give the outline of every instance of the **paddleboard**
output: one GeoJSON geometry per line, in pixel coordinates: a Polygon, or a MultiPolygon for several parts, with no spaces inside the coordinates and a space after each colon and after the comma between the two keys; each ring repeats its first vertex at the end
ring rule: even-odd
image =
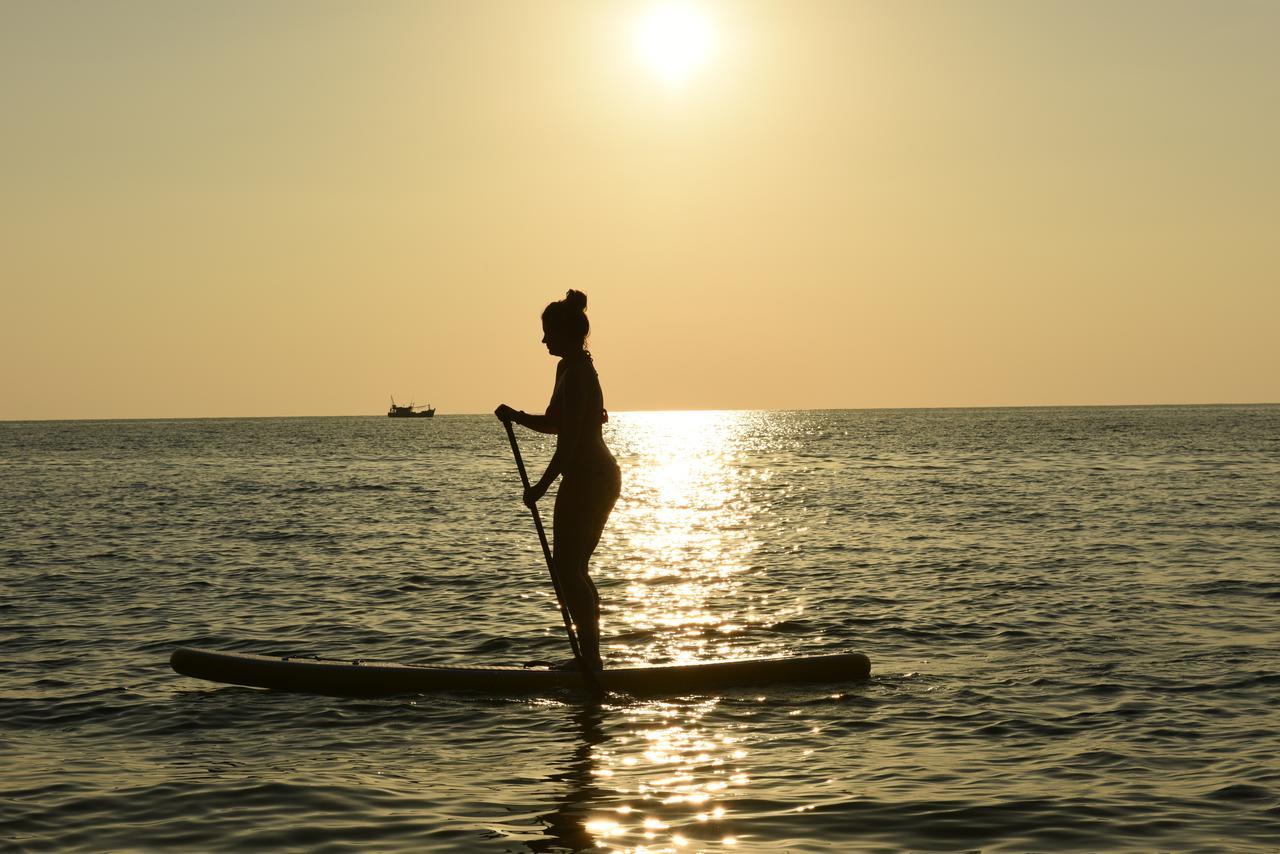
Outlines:
{"type": "MultiPolygon", "coordinates": [[[[341,696],[368,697],[427,692],[469,690],[504,693],[536,693],[585,687],[581,672],[540,667],[444,666],[306,657],[278,657],[181,647],[172,654],[170,664],[178,674],[216,682],[286,691],[341,696]]],[[[598,677],[605,690],[635,695],[698,694],[729,688],[787,684],[851,682],[869,677],[870,659],[857,652],[812,656],[605,669],[598,677]]]]}

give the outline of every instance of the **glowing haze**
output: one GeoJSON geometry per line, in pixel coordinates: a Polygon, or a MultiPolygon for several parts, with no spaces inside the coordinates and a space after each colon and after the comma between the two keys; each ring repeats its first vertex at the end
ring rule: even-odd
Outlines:
{"type": "Polygon", "coordinates": [[[610,408],[774,408],[1280,401],[1280,168],[1280,4],[1249,2],[817,2],[377,2],[76,3],[14,0],[0,9],[0,288],[0,419],[381,413],[390,394],[450,413],[490,411],[499,401],[534,409],[548,397],[553,366],[539,342],[538,312],[570,286],[589,293],[595,353],[610,408]]]}
{"type": "Polygon", "coordinates": [[[690,3],[656,5],[645,11],[635,25],[635,42],[638,55],[659,78],[673,85],[681,85],[710,58],[715,42],[715,31],[704,10],[690,3]]]}

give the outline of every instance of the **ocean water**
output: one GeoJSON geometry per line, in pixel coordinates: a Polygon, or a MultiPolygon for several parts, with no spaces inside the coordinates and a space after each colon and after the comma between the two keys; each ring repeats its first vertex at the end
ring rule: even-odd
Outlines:
{"type": "MultiPolygon", "coordinates": [[[[615,414],[606,432],[624,470],[623,494],[593,564],[605,605],[606,660],[618,664],[863,650],[873,661],[869,682],[644,700],[615,696],[598,706],[568,694],[534,697],[464,694],[357,700],[270,693],[179,678],[166,663],[176,645],[446,663],[509,663],[568,654],[556,608],[501,425],[483,416],[0,423],[0,848],[22,851],[242,850],[583,851],[1272,851],[1280,849],[1280,406],[615,414]]],[[[546,438],[522,433],[524,456],[534,470],[550,455],[546,438]]]]}

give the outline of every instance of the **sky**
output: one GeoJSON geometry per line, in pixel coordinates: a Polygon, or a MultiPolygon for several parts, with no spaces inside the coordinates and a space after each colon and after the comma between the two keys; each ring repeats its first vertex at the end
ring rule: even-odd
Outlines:
{"type": "Polygon", "coordinates": [[[1273,2],[924,0],[538,1],[395,2],[123,0],[111,3],[5,0],[0,18],[0,420],[382,414],[391,395],[451,413],[490,412],[499,402],[534,411],[549,398],[555,365],[540,343],[541,308],[571,287],[588,293],[592,349],[610,410],[1158,404],[1280,401],[1280,4],[1273,2]]]}

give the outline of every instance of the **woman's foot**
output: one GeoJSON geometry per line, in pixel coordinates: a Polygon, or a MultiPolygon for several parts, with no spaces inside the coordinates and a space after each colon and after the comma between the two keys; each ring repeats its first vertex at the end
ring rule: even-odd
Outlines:
{"type": "MultiPolygon", "coordinates": [[[[576,658],[570,658],[551,665],[551,669],[568,671],[581,669],[576,658]]],[[[592,669],[598,672],[604,669],[602,660],[597,659],[594,663],[588,664],[592,669]]]]}

